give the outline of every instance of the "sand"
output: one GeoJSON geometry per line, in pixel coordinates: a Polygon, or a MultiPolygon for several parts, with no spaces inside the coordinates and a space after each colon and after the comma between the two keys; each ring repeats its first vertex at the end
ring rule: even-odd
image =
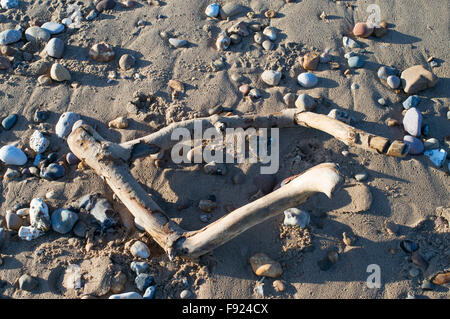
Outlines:
{"type": "MultiPolygon", "coordinates": [[[[399,140],[404,134],[401,127],[388,127],[384,122],[389,116],[401,122],[401,102],[407,97],[384,86],[377,78],[376,71],[380,65],[392,65],[401,71],[418,63],[428,67],[427,58],[434,55],[440,66],[432,70],[441,79],[437,85],[420,93],[422,100],[418,107],[430,129],[429,136],[437,138],[448,152],[444,140],[450,133],[446,112],[449,105],[448,1],[376,1],[390,28],[383,38],[358,39],[366,51],[366,65],[346,76],[342,36],[350,34],[354,23],[367,20],[366,7],[374,1],[326,1],[306,0],[287,3],[283,0],[236,1],[246,7],[246,11],[228,21],[206,19],[203,12],[209,2],[200,0],[161,1],[160,7],[141,1],[132,9],[117,8],[101,14],[92,21],[84,21],[82,28],[57,35],[67,44],[61,62],[69,69],[77,88],[65,82],[39,87],[36,76],[25,76],[8,71],[0,71],[0,119],[12,113],[19,113],[19,120],[11,131],[0,131],[0,146],[15,142],[25,147],[36,125],[31,121],[37,107],[50,111],[50,132],[62,113],[69,111],[78,113],[104,137],[116,143],[145,135],[175,121],[207,115],[207,110],[217,105],[234,108],[236,114],[251,113],[267,114],[287,108],[282,98],[286,92],[301,93],[324,97],[326,102],[316,108],[316,112],[326,114],[333,108],[345,109],[356,120],[353,125],[368,132],[399,140]],[[254,20],[268,23],[280,31],[274,51],[264,51],[253,44],[250,36],[224,53],[214,49],[214,41],[220,31],[243,19],[248,11],[256,12],[254,20]],[[295,80],[300,70],[298,58],[308,51],[323,52],[326,48],[342,66],[338,71],[320,63],[316,73],[320,82],[314,89],[301,89],[295,80]],[[157,96],[159,101],[150,113],[133,114],[128,112],[127,105],[136,90],[157,96]],[[96,63],[88,57],[89,47],[104,40],[115,48],[116,59],[109,63],[96,63]],[[247,83],[263,91],[262,98],[254,102],[244,99],[232,77],[236,73],[242,75],[247,83]],[[259,78],[266,68],[280,69],[284,76],[278,87],[267,87],[259,78]],[[128,72],[118,69],[119,57],[126,53],[136,56],[136,67],[128,72]],[[188,42],[187,47],[175,49],[159,35],[162,30],[188,42]],[[184,82],[186,91],[174,100],[167,84],[171,78],[184,82]],[[127,129],[109,129],[106,123],[120,116],[127,116],[131,122],[127,129]],[[220,70],[214,71],[210,64],[222,57],[226,60],[220,70]],[[276,10],[278,16],[269,20],[260,17],[268,9],[276,10]],[[376,102],[381,96],[390,102],[382,107],[376,102]],[[318,17],[323,11],[329,16],[325,22],[318,17]],[[108,82],[109,72],[116,72],[115,79],[108,82]],[[288,42],[295,42],[295,49],[287,49],[288,42]],[[139,20],[147,21],[144,26],[136,26],[139,20]],[[359,88],[350,89],[355,82],[359,88]]],[[[115,231],[102,236],[92,234],[88,240],[52,232],[30,242],[22,241],[13,233],[0,252],[4,260],[0,268],[0,295],[13,298],[78,298],[84,295],[107,297],[111,294],[103,285],[105,278],[120,270],[127,275],[126,291],[137,291],[129,264],[133,259],[128,249],[130,242],[139,238],[150,245],[152,257],[148,259],[157,285],[156,298],[179,298],[185,277],[196,298],[257,298],[252,289],[260,278],[253,273],[248,260],[253,254],[263,252],[282,264],[286,291],[277,293],[272,287],[273,279],[264,279],[265,298],[406,298],[408,293],[427,298],[449,298],[448,286],[438,286],[432,291],[422,291],[421,282],[450,265],[449,228],[436,228],[435,221],[442,209],[450,206],[448,169],[435,167],[425,156],[408,156],[403,159],[388,157],[348,147],[324,133],[304,128],[293,128],[280,131],[280,169],[276,175],[281,180],[323,162],[338,162],[347,183],[333,201],[316,194],[300,207],[311,214],[311,226],[305,230],[283,226],[283,215],[267,221],[227,243],[199,261],[169,260],[149,236],[135,229],[125,208],[115,200],[113,208],[122,215],[121,226],[115,231]],[[407,238],[418,243],[422,253],[434,253],[427,269],[413,279],[408,272],[413,266],[399,246],[400,241],[407,238]],[[76,291],[62,287],[63,272],[71,264],[81,264],[84,288],[76,291]],[[381,270],[381,288],[369,289],[366,284],[369,264],[378,264],[381,270]],[[39,285],[31,292],[18,289],[17,280],[24,273],[38,278],[39,285]],[[326,271],[321,271],[317,263],[331,249],[339,252],[339,261],[326,271]],[[354,235],[357,240],[351,250],[342,243],[342,232],[354,235]],[[388,234],[384,226],[386,220],[401,225],[397,235],[388,234]],[[362,171],[369,173],[362,187],[352,176],[362,171]],[[364,209],[368,189],[373,200],[369,209],[364,209]],[[87,253],[86,246],[88,242],[94,245],[87,253]],[[347,157],[340,153],[345,150],[351,152],[347,157]],[[106,258],[112,267],[104,267],[106,258]]],[[[155,168],[150,157],[133,162],[132,173],[165,211],[185,229],[196,229],[206,225],[199,220],[200,211],[195,204],[179,212],[176,204],[184,200],[198,201],[214,194],[220,207],[213,212],[213,221],[226,214],[226,206],[238,207],[247,203],[257,190],[252,181],[259,171],[259,164],[228,164],[227,176],[206,176],[199,165],[176,165],[167,160],[162,169],[155,168]],[[230,179],[240,169],[246,176],[243,185],[234,185],[230,179]]],[[[112,201],[112,192],[94,172],[70,167],[63,178],[57,181],[23,177],[15,181],[1,180],[0,216],[17,203],[28,202],[53,190],[58,192],[57,199],[47,200],[51,211],[65,206],[85,194],[99,192],[112,201]]],[[[20,20],[37,18],[41,21],[59,21],[66,17],[67,1],[20,1],[20,9],[1,13],[0,31],[15,27],[20,20]]],[[[69,151],[67,143],[51,134],[51,145],[61,156],[69,151]]],[[[88,8],[94,1],[77,1],[88,8]]],[[[0,165],[2,175],[6,168],[0,165]]]]}

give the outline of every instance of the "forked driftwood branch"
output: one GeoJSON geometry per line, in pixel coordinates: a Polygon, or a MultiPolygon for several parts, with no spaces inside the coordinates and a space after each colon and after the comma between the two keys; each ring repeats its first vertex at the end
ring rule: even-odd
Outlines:
{"type": "Polygon", "coordinates": [[[237,209],[218,220],[197,231],[186,231],[166,216],[163,211],[143,189],[130,173],[128,162],[133,157],[163,151],[169,149],[178,142],[171,139],[172,132],[177,128],[186,128],[193,132],[195,124],[201,122],[203,128],[214,127],[220,130],[227,128],[249,128],[294,127],[298,125],[315,128],[328,133],[350,146],[356,146],[388,155],[405,156],[408,147],[402,142],[390,143],[387,139],[364,132],[327,116],[308,112],[300,112],[294,109],[287,109],[282,112],[264,116],[221,116],[217,115],[174,123],[156,132],[141,138],[120,144],[115,144],[104,139],[90,126],[82,125],[74,130],[68,137],[68,143],[72,152],[89,166],[106,181],[116,195],[153,238],[166,252],[170,258],[177,256],[198,257],[225,243],[248,229],[305,201],[314,193],[321,192],[331,197],[332,193],[343,181],[336,164],[330,163],[320,164],[306,171],[282,187],[264,196],[237,209]],[[135,152],[139,148],[145,152],[135,152]]]}

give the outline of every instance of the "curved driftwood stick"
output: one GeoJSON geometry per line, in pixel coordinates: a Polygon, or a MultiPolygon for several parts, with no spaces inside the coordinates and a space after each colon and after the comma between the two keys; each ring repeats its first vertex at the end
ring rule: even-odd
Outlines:
{"type": "Polygon", "coordinates": [[[144,190],[132,176],[126,163],[122,157],[122,151],[93,132],[93,129],[86,125],[82,125],[73,131],[68,138],[68,143],[71,150],[75,155],[90,166],[98,175],[102,176],[113,191],[129,210],[143,225],[145,229],[162,248],[166,251],[171,259],[175,256],[198,257],[225,243],[250,228],[259,223],[307,200],[309,196],[317,192],[322,192],[330,197],[334,189],[341,184],[342,180],[335,164],[327,163],[318,165],[308,170],[281,188],[267,195],[236,210],[198,231],[186,231],[167,217],[162,210],[144,190]]]}
{"type": "Polygon", "coordinates": [[[408,145],[401,141],[395,141],[391,143],[388,139],[368,133],[325,115],[311,112],[302,112],[296,109],[286,109],[281,112],[265,115],[222,116],[218,115],[173,123],[166,127],[156,132],[143,137],[120,144],[126,150],[132,150],[135,146],[144,144],[155,146],[159,150],[166,150],[171,148],[179,141],[171,139],[172,132],[178,128],[185,128],[189,130],[192,136],[196,126],[200,126],[204,129],[214,127],[222,130],[225,128],[246,128],[250,127],[259,128],[269,128],[273,127],[284,128],[290,128],[298,126],[310,127],[324,132],[329,134],[340,140],[350,146],[355,146],[367,150],[390,156],[403,157],[408,153],[408,145]]]}

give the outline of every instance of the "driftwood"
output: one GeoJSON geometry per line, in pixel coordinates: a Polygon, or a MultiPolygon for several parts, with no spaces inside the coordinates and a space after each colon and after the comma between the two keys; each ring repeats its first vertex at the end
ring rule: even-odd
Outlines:
{"type": "Polygon", "coordinates": [[[324,115],[307,112],[300,112],[294,109],[287,109],[282,112],[264,116],[221,116],[217,115],[174,123],[156,132],[141,138],[120,144],[115,144],[104,139],[91,127],[84,124],[76,128],[68,137],[68,144],[73,153],[103,178],[117,196],[151,236],[166,252],[170,258],[177,256],[198,257],[225,243],[245,231],[269,218],[281,213],[287,208],[294,207],[304,202],[314,193],[321,192],[331,198],[332,192],[343,182],[336,164],[331,163],[320,164],[299,175],[280,188],[248,204],[237,209],[211,224],[197,231],[186,231],[167,217],[163,211],[143,189],[130,173],[128,161],[134,157],[157,153],[169,149],[178,142],[170,139],[174,129],[182,127],[193,132],[195,124],[201,122],[203,129],[211,127],[222,129],[226,127],[243,128],[253,127],[257,128],[286,127],[294,127],[298,125],[315,128],[332,135],[350,146],[354,146],[384,154],[403,157],[407,151],[407,146],[398,140],[391,144],[387,139],[364,132],[324,115]]]}

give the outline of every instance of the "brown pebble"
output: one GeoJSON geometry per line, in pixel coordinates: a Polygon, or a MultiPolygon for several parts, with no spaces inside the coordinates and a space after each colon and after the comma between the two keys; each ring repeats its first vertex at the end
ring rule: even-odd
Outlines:
{"type": "Polygon", "coordinates": [[[383,28],[387,29],[388,27],[388,25],[386,21],[384,19],[382,22],[381,20],[380,26],[383,28]]]}
{"type": "Polygon", "coordinates": [[[273,288],[274,286],[275,291],[280,292],[286,291],[285,290],[285,283],[284,285],[283,281],[279,280],[275,280],[273,283],[273,288]]]}
{"type": "Polygon", "coordinates": [[[346,69],[344,72],[344,75],[350,75],[351,73],[350,69],[346,69]]]}
{"type": "Polygon", "coordinates": [[[183,83],[177,80],[171,79],[173,80],[169,80],[168,85],[168,86],[176,92],[182,92],[184,91],[184,87],[183,83]]]}
{"type": "Polygon", "coordinates": [[[353,29],[353,34],[358,37],[362,37],[364,38],[369,37],[372,33],[374,29],[368,24],[364,22],[360,22],[356,24],[355,25],[353,29]]]}
{"type": "Polygon", "coordinates": [[[275,17],[276,16],[276,12],[273,10],[267,10],[264,14],[266,18],[269,18],[270,19],[275,17]]]}
{"type": "Polygon", "coordinates": [[[436,275],[433,279],[432,282],[437,285],[443,285],[449,283],[450,283],[450,272],[444,272],[446,273],[441,273],[436,275]]]}
{"type": "Polygon", "coordinates": [[[302,67],[306,70],[312,70],[312,71],[316,70],[320,60],[320,58],[319,54],[309,52],[303,56],[303,60],[302,67]]]}
{"type": "Polygon", "coordinates": [[[280,263],[277,262],[271,259],[270,257],[263,253],[258,253],[250,258],[250,263],[253,271],[257,276],[261,276],[273,278],[279,277],[283,273],[280,263]]]}
{"type": "Polygon", "coordinates": [[[104,42],[102,42],[92,46],[88,54],[92,59],[98,62],[109,62],[115,59],[115,54],[112,47],[108,44],[104,42]]]}
{"type": "Polygon", "coordinates": [[[389,119],[386,119],[386,124],[391,127],[398,126],[399,124],[397,120],[391,118],[387,118],[389,119]]]}
{"type": "Polygon", "coordinates": [[[244,84],[239,87],[239,91],[245,96],[248,95],[248,94],[250,90],[250,88],[248,84],[244,84]]]}
{"type": "Polygon", "coordinates": [[[123,129],[128,127],[128,119],[125,117],[119,117],[113,120],[108,123],[108,127],[113,128],[123,129]]]}

